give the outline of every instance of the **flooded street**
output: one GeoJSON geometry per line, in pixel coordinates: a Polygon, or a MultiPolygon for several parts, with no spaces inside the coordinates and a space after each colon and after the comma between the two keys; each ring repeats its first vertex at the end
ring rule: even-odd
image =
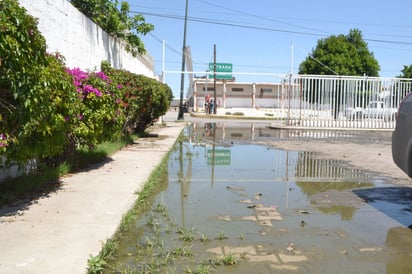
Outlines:
{"type": "MultiPolygon", "coordinates": [[[[150,211],[140,218],[136,224],[135,230],[126,235],[116,262],[120,269],[140,273],[370,273],[412,273],[412,230],[408,228],[412,223],[412,189],[406,186],[394,185],[390,178],[352,166],[345,161],[322,156],[311,151],[304,151],[283,147],[284,142],[291,138],[300,143],[321,139],[334,140],[355,139],[364,142],[366,133],[353,132],[301,131],[288,131],[270,128],[262,123],[193,123],[186,128],[183,136],[170,154],[168,164],[168,173],[150,211]]],[[[375,133],[365,138],[369,143],[388,142],[388,133],[375,133]]],[[[314,146],[323,144],[314,142],[314,146]]]]}

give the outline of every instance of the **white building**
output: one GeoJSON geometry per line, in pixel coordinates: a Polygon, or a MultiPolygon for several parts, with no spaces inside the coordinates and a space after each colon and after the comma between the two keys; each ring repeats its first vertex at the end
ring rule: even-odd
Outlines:
{"type": "MultiPolygon", "coordinates": [[[[255,83],[239,82],[223,80],[216,80],[216,100],[218,108],[282,108],[289,84],[285,81],[281,81],[270,83],[255,83]]],[[[187,97],[188,100],[193,108],[193,111],[202,111],[205,105],[205,101],[209,98],[215,100],[214,81],[206,78],[205,76],[201,78],[194,78],[193,86],[187,97]]]]}

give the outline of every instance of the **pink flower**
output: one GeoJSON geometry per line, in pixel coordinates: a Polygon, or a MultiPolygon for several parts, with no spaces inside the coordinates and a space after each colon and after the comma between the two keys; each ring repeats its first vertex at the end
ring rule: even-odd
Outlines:
{"type": "Polygon", "coordinates": [[[97,77],[105,81],[108,81],[109,79],[109,77],[102,72],[100,71],[101,72],[97,72],[96,75],[97,77]]]}
{"type": "Polygon", "coordinates": [[[88,78],[89,74],[83,71],[79,68],[74,68],[72,69],[66,69],[66,72],[74,77],[74,81],[80,82],[88,78]]]}
{"type": "Polygon", "coordinates": [[[7,136],[4,134],[0,134],[0,147],[6,147],[8,145],[7,142],[7,136]]]}

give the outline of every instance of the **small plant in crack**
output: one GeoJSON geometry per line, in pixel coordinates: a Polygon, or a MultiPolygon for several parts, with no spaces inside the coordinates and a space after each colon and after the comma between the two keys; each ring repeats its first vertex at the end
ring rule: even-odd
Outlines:
{"type": "Polygon", "coordinates": [[[224,232],[220,231],[218,236],[215,238],[218,240],[223,240],[228,239],[228,237],[224,232]]]}
{"type": "Polygon", "coordinates": [[[173,256],[178,257],[190,257],[194,255],[194,253],[191,246],[185,246],[174,249],[172,252],[171,252],[173,256]]]}
{"type": "Polygon", "coordinates": [[[223,256],[222,256],[216,260],[216,264],[219,265],[226,265],[224,266],[234,265],[238,264],[238,257],[233,254],[228,254],[223,256]]]}
{"type": "Polygon", "coordinates": [[[202,232],[199,238],[199,241],[202,242],[206,242],[210,241],[209,237],[208,239],[207,236],[203,233],[202,232]]]}
{"type": "Polygon", "coordinates": [[[184,228],[185,227],[178,229],[177,233],[180,235],[179,238],[180,239],[184,241],[190,242],[194,240],[195,239],[194,235],[196,228],[194,227],[190,229],[184,228]]]}

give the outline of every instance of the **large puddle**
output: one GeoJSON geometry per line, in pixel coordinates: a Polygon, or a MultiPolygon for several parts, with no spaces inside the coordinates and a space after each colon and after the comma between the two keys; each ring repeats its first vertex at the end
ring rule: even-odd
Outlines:
{"type": "MultiPolygon", "coordinates": [[[[140,217],[134,229],[126,235],[116,262],[112,262],[118,272],[135,273],[412,273],[412,232],[406,227],[412,224],[412,193],[409,189],[391,185],[360,170],[355,170],[338,161],[314,158],[309,152],[274,149],[268,145],[256,144],[267,139],[286,138],[292,135],[309,133],[286,132],[252,124],[193,124],[185,129],[185,138],[177,144],[170,156],[164,190],[157,195],[151,211],[140,217]]],[[[349,138],[346,133],[317,133],[310,138],[349,138]]]]}

